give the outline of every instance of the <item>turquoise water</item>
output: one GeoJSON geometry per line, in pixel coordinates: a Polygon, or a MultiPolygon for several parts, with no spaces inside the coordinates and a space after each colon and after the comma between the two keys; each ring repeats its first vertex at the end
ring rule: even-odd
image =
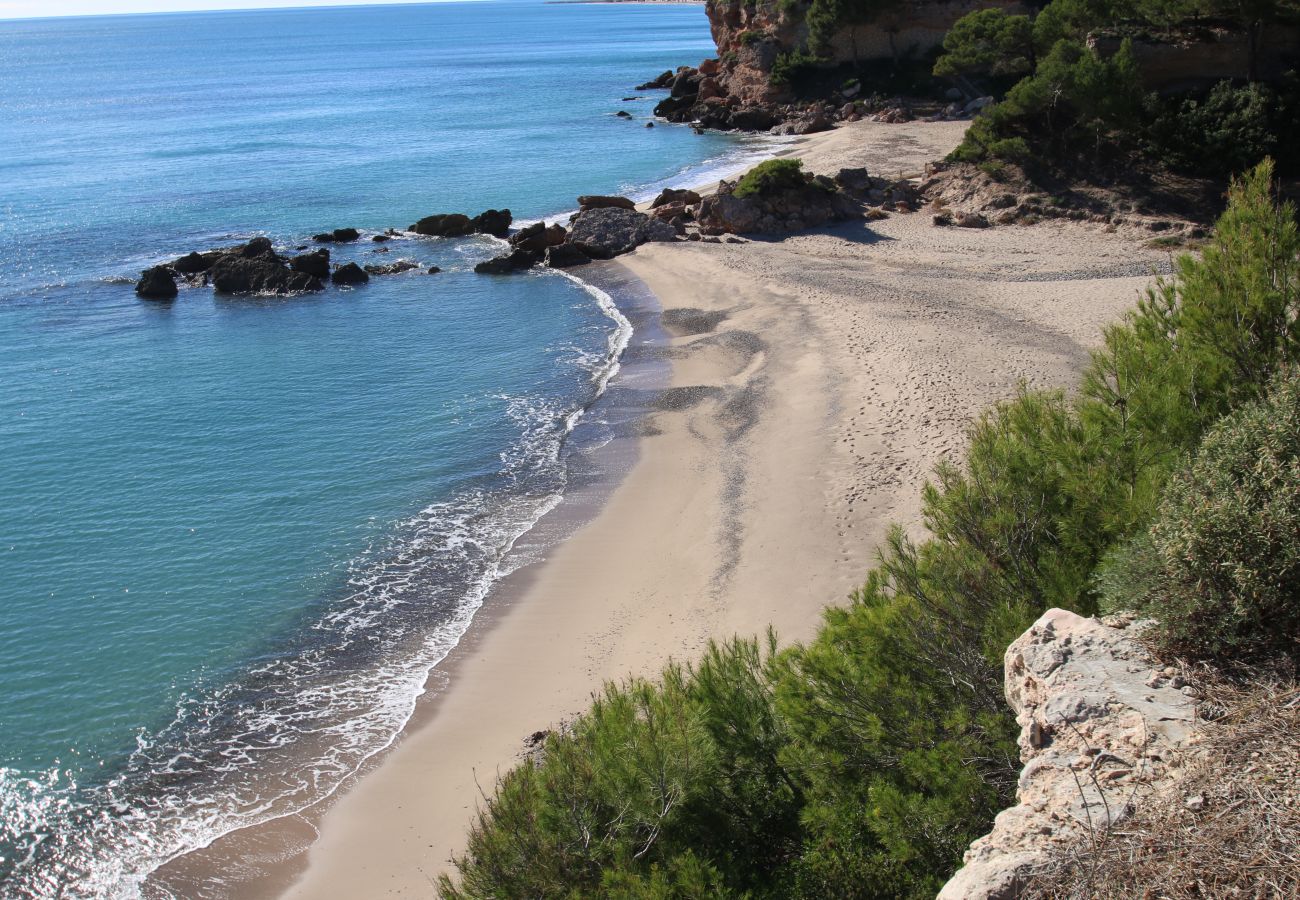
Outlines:
{"type": "Polygon", "coordinates": [[[0,569],[0,886],[11,895],[130,896],[148,869],[237,825],[288,812],[326,792],[401,728],[429,668],[454,644],[489,586],[513,563],[506,551],[564,495],[567,435],[615,369],[629,326],[605,293],[553,272],[498,278],[473,275],[472,263],[500,252],[494,239],[403,239],[335,248],[336,259],[381,263],[405,257],[446,271],[374,278],[369,285],[297,298],[220,298],[198,287],[163,305],[137,301],[129,283],[146,264],[265,233],[286,250],[327,227],[400,228],[429,213],[509,206],[521,220],[563,212],[581,192],[645,192],[694,179],[755,149],[729,136],[645,124],[652,102],[622,103],[635,83],[713,50],[701,7],[485,3],[0,22],[0,569]]]}

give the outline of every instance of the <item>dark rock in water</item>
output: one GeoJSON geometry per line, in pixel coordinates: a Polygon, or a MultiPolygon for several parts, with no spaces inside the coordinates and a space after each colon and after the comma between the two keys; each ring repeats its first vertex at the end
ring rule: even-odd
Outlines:
{"type": "Polygon", "coordinates": [[[409,230],[421,235],[440,237],[463,237],[474,233],[474,224],[468,216],[458,213],[438,214],[426,217],[411,226],[409,230]]]}
{"type": "Polygon", "coordinates": [[[289,266],[293,271],[304,273],[319,278],[328,278],[330,274],[330,253],[328,249],[322,248],[316,251],[292,257],[289,261],[289,266]]]}
{"type": "Polygon", "coordinates": [[[226,255],[216,262],[209,272],[209,279],[218,292],[231,294],[256,293],[286,294],[322,290],[321,280],[304,272],[295,272],[284,265],[284,261],[272,252],[258,255],[251,245],[239,253],[226,255]]]}
{"type": "Polygon", "coordinates": [[[584,209],[575,219],[569,237],[569,242],[593,258],[606,259],[629,252],[639,245],[652,241],[673,241],[677,235],[675,229],[669,224],[636,211],[618,207],[584,209]]]}
{"type": "Polygon", "coordinates": [[[499,238],[506,238],[513,220],[512,212],[508,209],[490,209],[481,213],[470,221],[470,226],[475,233],[487,234],[499,238]]]}
{"type": "Polygon", "coordinates": [[[697,192],[687,189],[677,189],[667,188],[662,191],[651,204],[651,208],[654,209],[672,203],[681,203],[687,205],[691,205],[701,202],[701,197],[697,192]]]}
{"type": "Polygon", "coordinates": [[[621,102],[634,102],[639,100],[642,98],[634,97],[623,97],[621,102]]]}
{"type": "Polygon", "coordinates": [[[137,283],[135,289],[136,294],[143,299],[156,300],[173,300],[179,295],[172,268],[165,266],[156,266],[143,271],[141,277],[137,283]]]}
{"type": "Polygon", "coordinates": [[[673,71],[669,70],[664,72],[655,79],[637,86],[635,89],[639,91],[657,89],[669,88],[673,83],[675,76],[673,71]]]}
{"type": "Polygon", "coordinates": [[[368,282],[369,274],[355,263],[347,263],[334,270],[332,279],[335,284],[345,285],[360,284],[368,282]]]}
{"type": "Polygon", "coordinates": [[[771,111],[761,107],[742,107],[730,113],[729,122],[730,127],[742,130],[757,131],[770,129],[775,123],[775,119],[771,111]]]}
{"type": "Polygon", "coordinates": [[[545,265],[554,268],[566,268],[590,263],[591,259],[589,255],[571,243],[564,243],[559,245],[548,247],[545,252],[545,265]]]}
{"type": "Polygon", "coordinates": [[[372,242],[380,243],[390,241],[392,236],[386,233],[382,234],[377,234],[371,237],[372,242]]]}
{"type": "Polygon", "coordinates": [[[542,254],[535,251],[515,249],[508,254],[475,265],[475,272],[482,274],[505,274],[530,268],[542,260],[542,254]]]}
{"type": "Polygon", "coordinates": [[[218,259],[225,255],[227,251],[218,251],[192,252],[176,260],[171,264],[171,268],[176,272],[183,275],[194,275],[207,272],[218,259]]]}
{"type": "Polygon", "coordinates": [[[614,114],[621,118],[628,119],[632,118],[631,114],[624,110],[620,110],[614,114]]]}
{"type": "Polygon", "coordinates": [[[442,272],[441,268],[437,266],[430,266],[427,270],[427,274],[431,275],[438,274],[442,272]]]}
{"type": "Polygon", "coordinates": [[[644,127],[647,128],[653,128],[655,127],[655,123],[653,122],[647,122],[644,127]]]}
{"type": "Polygon", "coordinates": [[[357,240],[360,236],[358,230],[354,228],[342,228],[335,229],[331,232],[314,235],[312,240],[322,243],[345,243],[357,240]]]}
{"type": "Polygon", "coordinates": [[[628,198],[619,196],[589,195],[584,195],[577,198],[581,211],[609,208],[618,208],[630,210],[635,210],[635,203],[628,198]]]}
{"type": "Polygon", "coordinates": [[[678,114],[691,110],[695,103],[695,97],[674,97],[670,96],[659,102],[653,109],[654,114],[671,120],[678,114]]]}
{"type": "Polygon", "coordinates": [[[419,268],[418,264],[414,262],[406,260],[400,260],[391,264],[383,265],[368,265],[364,266],[364,271],[371,275],[388,275],[395,274],[419,268]]]}
{"type": "Polygon", "coordinates": [[[548,226],[543,222],[538,222],[524,228],[512,235],[509,242],[518,249],[540,252],[549,247],[564,243],[567,234],[566,230],[562,225],[556,224],[548,226]]]}
{"type": "Polygon", "coordinates": [[[238,250],[239,255],[246,258],[256,258],[269,256],[275,257],[274,247],[269,238],[263,237],[256,237],[238,250]]]}

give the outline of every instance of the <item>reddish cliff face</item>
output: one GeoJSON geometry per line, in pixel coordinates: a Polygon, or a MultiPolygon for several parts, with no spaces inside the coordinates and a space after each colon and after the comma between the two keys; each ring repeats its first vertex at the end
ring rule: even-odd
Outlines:
{"type": "MultiPolygon", "coordinates": [[[[855,114],[845,105],[856,96],[856,88],[818,103],[796,103],[788,87],[773,81],[773,70],[781,56],[807,50],[809,34],[806,18],[813,0],[708,0],[705,9],[719,56],[701,63],[698,69],[684,68],[668,74],[655,86],[671,87],[671,97],[661,103],[655,112],[675,121],[695,121],[707,127],[765,130],[777,125],[794,134],[829,127],[832,120],[855,114]]],[[[832,38],[824,58],[828,66],[926,54],[939,45],[954,22],[971,11],[995,6],[1021,12],[1021,0],[906,0],[898,9],[869,24],[842,27],[832,38]]]]}
{"type": "MultiPolygon", "coordinates": [[[[719,72],[715,77],[724,93],[736,95],[746,102],[769,103],[785,98],[782,89],[770,83],[770,74],[778,55],[806,47],[809,35],[805,19],[811,3],[807,0],[708,0],[705,8],[719,55],[719,72]]],[[[957,20],[975,10],[999,6],[1011,12],[1025,11],[1020,0],[910,0],[872,23],[842,27],[830,42],[829,65],[925,54],[941,44],[946,33],[957,20]]]]}

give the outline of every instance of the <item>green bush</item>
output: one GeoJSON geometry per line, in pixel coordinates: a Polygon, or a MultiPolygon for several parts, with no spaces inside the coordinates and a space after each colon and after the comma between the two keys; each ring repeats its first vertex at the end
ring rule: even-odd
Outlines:
{"type": "Polygon", "coordinates": [[[1295,119],[1300,110],[1300,85],[1293,74],[1275,87],[1258,83],[1241,85],[1228,81],[1220,82],[1204,95],[1167,99],[1153,95],[1148,101],[1146,139],[1151,154],[1161,159],[1175,170],[1204,177],[1225,178],[1231,173],[1243,171],[1265,156],[1275,157],[1280,170],[1287,173],[1300,171],[1300,130],[1295,119]]]}
{"type": "Polygon", "coordinates": [[[781,190],[801,187],[806,183],[802,160],[795,158],[767,160],[757,165],[740,178],[733,193],[738,198],[744,198],[768,195],[781,190]]]}
{"type": "Polygon", "coordinates": [[[1016,84],[1002,101],[986,108],[970,127],[961,144],[949,157],[955,161],[978,161],[989,158],[1022,159],[1030,157],[1030,147],[1056,158],[1083,153],[1096,157],[1104,151],[1127,144],[1141,116],[1143,93],[1130,42],[1125,41],[1115,55],[1105,60],[1080,43],[1062,39],[1038,65],[1034,74],[1016,84]]]}
{"type": "Polygon", "coordinates": [[[821,65],[822,61],[818,56],[803,51],[781,52],[775,59],[769,78],[772,84],[778,86],[789,86],[794,84],[798,81],[810,70],[815,70],[821,65]]]}
{"type": "Polygon", "coordinates": [[[1300,374],[1280,378],[1266,399],[1242,407],[1212,427],[1193,458],[1169,480],[1152,529],[1109,560],[1100,581],[1109,589],[1108,606],[1140,609],[1156,619],[1155,635],[1171,653],[1222,661],[1250,660],[1280,652],[1300,659],[1300,374]]]}
{"type": "Polygon", "coordinates": [[[747,29],[743,31],[738,35],[738,39],[741,44],[745,46],[750,46],[756,43],[763,38],[763,32],[747,29]]]}
{"type": "Polygon", "coordinates": [[[944,54],[937,59],[933,72],[937,76],[985,75],[990,76],[1029,74],[1035,69],[1036,57],[1030,19],[1023,15],[1010,15],[999,7],[972,12],[955,22],[943,40],[944,54]]]}

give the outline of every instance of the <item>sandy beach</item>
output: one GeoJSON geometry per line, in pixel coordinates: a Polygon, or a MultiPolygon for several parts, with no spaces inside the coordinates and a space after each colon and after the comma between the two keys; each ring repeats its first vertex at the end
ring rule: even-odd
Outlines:
{"type": "MultiPolygon", "coordinates": [[[[647,245],[620,262],[660,300],[672,381],[646,420],[636,460],[595,517],[521,578],[509,604],[476,623],[448,671],[435,677],[417,719],[379,764],[347,787],[317,823],[301,825],[305,841],[318,832],[287,898],[431,897],[432,882],[464,844],[467,825],[495,778],[519,759],[529,733],[550,728],[581,711],[603,680],[655,673],[669,658],[691,659],[709,639],[776,629],[783,642],[809,638],[825,605],[841,602],[862,578],[891,522],[919,533],[919,490],[934,463],[962,452],[966,424],[990,402],[1014,395],[1018,385],[1069,385],[1105,326],[1133,304],[1164,255],[1092,226],[1057,224],[972,230],[934,227],[925,211],[776,239],[740,243],[647,245]]],[[[792,147],[814,173],[864,165],[875,174],[915,174],[958,142],[965,123],[852,124],[792,147]]]]}

